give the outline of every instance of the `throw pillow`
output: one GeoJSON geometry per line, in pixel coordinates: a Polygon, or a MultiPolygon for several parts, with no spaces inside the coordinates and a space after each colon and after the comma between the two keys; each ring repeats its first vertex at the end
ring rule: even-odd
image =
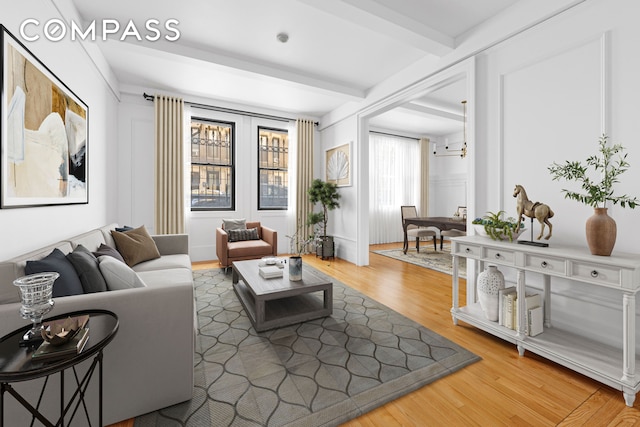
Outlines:
{"type": "Polygon", "coordinates": [[[98,258],[99,268],[106,282],[109,291],[128,289],[146,286],[137,274],[137,273],[124,263],[119,261],[112,257],[107,255],[103,255],[98,258]]]}
{"type": "Polygon", "coordinates": [[[103,292],[107,290],[107,285],[99,269],[98,262],[95,256],[87,249],[82,245],[78,245],[73,251],[67,255],[67,258],[71,263],[75,269],[79,278],[85,293],[103,292]]]}
{"type": "Polygon", "coordinates": [[[148,233],[144,225],[140,227],[126,232],[110,231],[113,237],[118,251],[124,259],[127,265],[131,267],[144,261],[159,258],[160,254],[154,241],[148,233]]]}
{"type": "Polygon", "coordinates": [[[83,294],[83,288],[80,280],[73,266],[65,256],[63,252],[56,248],[48,255],[44,258],[39,260],[27,261],[25,268],[26,274],[31,274],[47,272],[57,272],[61,275],[54,283],[52,297],[59,297],[83,294]]]}
{"type": "Polygon", "coordinates": [[[257,228],[250,228],[252,229],[236,230],[231,230],[227,231],[228,235],[228,242],[232,242],[250,240],[259,240],[259,237],[257,228]]]}
{"type": "Polygon", "coordinates": [[[223,219],[223,228],[225,231],[234,230],[239,230],[246,229],[246,219],[242,218],[244,219],[223,219]]]}
{"type": "Polygon", "coordinates": [[[99,248],[94,252],[93,253],[96,258],[98,258],[101,256],[110,256],[123,263],[125,262],[122,256],[116,249],[104,244],[101,244],[99,248]]]}

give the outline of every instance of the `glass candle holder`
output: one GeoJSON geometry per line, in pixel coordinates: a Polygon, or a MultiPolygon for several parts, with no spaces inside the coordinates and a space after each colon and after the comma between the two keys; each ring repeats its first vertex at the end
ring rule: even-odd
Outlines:
{"type": "Polygon", "coordinates": [[[21,277],[13,281],[13,284],[20,289],[22,306],[20,309],[20,313],[23,318],[30,320],[33,324],[32,328],[24,334],[23,341],[27,342],[38,341],[43,339],[41,335],[42,327],[42,322],[44,315],[50,311],[54,305],[52,298],[53,283],[59,277],[59,273],[55,272],[44,272],[21,277]]]}

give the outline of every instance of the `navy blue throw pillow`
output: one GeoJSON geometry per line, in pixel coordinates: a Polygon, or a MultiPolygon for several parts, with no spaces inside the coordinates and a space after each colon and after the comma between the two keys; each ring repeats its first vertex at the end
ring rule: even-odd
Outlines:
{"type": "Polygon", "coordinates": [[[63,252],[56,248],[48,255],[43,259],[32,261],[27,261],[25,268],[25,273],[30,274],[49,272],[58,272],[61,276],[54,282],[53,291],[53,297],[59,297],[73,295],[83,294],[83,288],[79,278],[74,267],[66,257],[63,252]]]}

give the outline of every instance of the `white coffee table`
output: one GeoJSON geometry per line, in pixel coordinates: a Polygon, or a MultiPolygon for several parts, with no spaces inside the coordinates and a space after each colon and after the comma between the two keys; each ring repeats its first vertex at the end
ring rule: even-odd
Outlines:
{"type": "Polygon", "coordinates": [[[259,273],[260,259],[232,262],[232,281],[235,292],[257,332],[302,322],[331,315],[333,303],[333,283],[319,277],[303,267],[303,279],[299,281],[289,281],[288,264],[283,268],[283,277],[267,279],[262,278],[259,273]]]}

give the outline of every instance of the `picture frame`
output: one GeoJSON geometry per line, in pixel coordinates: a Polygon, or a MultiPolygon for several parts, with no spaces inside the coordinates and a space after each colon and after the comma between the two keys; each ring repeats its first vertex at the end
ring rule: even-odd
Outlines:
{"type": "Polygon", "coordinates": [[[465,206],[458,206],[458,207],[456,211],[455,216],[466,220],[467,216],[467,207],[465,206]]]}
{"type": "Polygon", "coordinates": [[[0,56],[2,60],[0,71],[0,209],[88,203],[88,122],[89,110],[87,105],[40,60],[4,27],[0,24],[0,56]]]}
{"type": "Polygon", "coordinates": [[[351,186],[352,182],[351,178],[352,174],[351,159],[351,143],[345,144],[328,149],[325,154],[325,169],[326,173],[325,178],[326,182],[335,184],[339,187],[351,186]]]}

